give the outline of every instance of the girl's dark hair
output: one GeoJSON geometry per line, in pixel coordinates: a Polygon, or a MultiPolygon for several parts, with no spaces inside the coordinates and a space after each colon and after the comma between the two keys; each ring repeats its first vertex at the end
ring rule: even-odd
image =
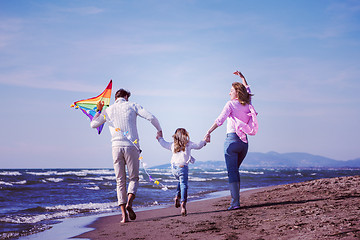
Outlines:
{"type": "Polygon", "coordinates": [[[129,98],[131,94],[130,91],[128,91],[124,89],[120,89],[116,92],[115,97],[115,99],[120,98],[125,98],[125,97],[129,98]]]}

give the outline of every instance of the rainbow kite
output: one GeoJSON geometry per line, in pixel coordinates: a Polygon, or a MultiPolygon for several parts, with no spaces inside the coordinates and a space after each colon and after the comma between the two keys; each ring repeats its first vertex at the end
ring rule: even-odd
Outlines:
{"type": "MultiPolygon", "coordinates": [[[[75,107],[75,109],[81,108],[80,109],[81,111],[90,118],[90,122],[93,119],[96,113],[97,104],[99,101],[103,101],[104,105],[103,110],[105,110],[108,106],[109,108],[111,94],[112,88],[112,80],[111,80],[106,88],[99,96],[87,99],[74,102],[71,106],[71,107],[75,107]]],[[[100,134],[103,128],[104,124],[97,128],[98,132],[98,134],[100,134]]]]}

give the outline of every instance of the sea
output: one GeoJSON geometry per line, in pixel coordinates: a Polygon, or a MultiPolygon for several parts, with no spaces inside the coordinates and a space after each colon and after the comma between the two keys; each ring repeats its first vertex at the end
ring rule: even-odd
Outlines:
{"type": "MultiPolygon", "coordinates": [[[[0,169],[0,239],[22,239],[26,236],[49,230],[66,219],[72,219],[87,216],[97,216],[103,214],[118,214],[120,209],[117,205],[115,176],[113,169],[103,168],[105,169],[0,169]]],[[[360,169],[288,169],[284,168],[264,169],[260,168],[252,169],[244,169],[240,168],[241,189],[248,189],[307,181],[316,179],[360,175],[360,169]]],[[[176,188],[177,182],[171,173],[170,168],[160,168],[140,169],[140,184],[134,204],[135,211],[172,204],[176,188]]],[[[214,167],[208,168],[190,166],[189,171],[189,177],[188,202],[204,199],[217,192],[228,193],[228,183],[227,172],[224,167],[214,167]]]]}

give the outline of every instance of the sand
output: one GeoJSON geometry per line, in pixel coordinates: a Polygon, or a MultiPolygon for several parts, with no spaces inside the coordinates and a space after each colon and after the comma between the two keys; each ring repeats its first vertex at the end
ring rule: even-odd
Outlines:
{"type": "Polygon", "coordinates": [[[241,193],[241,206],[240,210],[227,211],[226,209],[229,205],[230,197],[225,197],[188,203],[188,215],[184,217],[180,216],[180,210],[173,207],[137,212],[137,220],[124,224],[120,224],[121,215],[117,215],[100,218],[89,226],[96,229],[76,237],[76,238],[101,239],[235,239],[360,239],[360,176],[354,176],[326,179],[322,179],[299,183],[278,186],[248,191],[241,193]]]}

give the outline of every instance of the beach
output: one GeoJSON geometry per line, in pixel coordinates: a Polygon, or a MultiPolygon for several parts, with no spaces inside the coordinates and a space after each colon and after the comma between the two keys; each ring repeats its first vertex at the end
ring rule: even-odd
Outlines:
{"type": "Polygon", "coordinates": [[[90,225],[94,230],[81,234],[75,238],[98,239],[360,239],[360,176],[351,176],[349,177],[341,177],[320,179],[298,183],[275,186],[246,191],[241,193],[241,208],[237,210],[227,211],[230,200],[229,196],[214,199],[188,202],[188,213],[186,217],[180,216],[180,209],[170,207],[138,212],[136,220],[124,224],[120,224],[121,215],[108,216],[100,218],[90,225]]]}

